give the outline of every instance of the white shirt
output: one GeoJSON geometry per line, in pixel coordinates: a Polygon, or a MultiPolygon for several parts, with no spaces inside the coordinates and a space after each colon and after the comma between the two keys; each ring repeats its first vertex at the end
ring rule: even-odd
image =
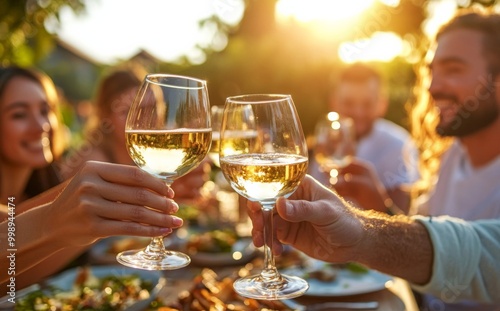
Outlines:
{"type": "Polygon", "coordinates": [[[380,119],[374,122],[372,130],[369,134],[358,141],[356,155],[359,158],[373,164],[376,170],[378,176],[386,188],[390,189],[403,184],[410,184],[414,182],[418,179],[417,159],[417,152],[410,135],[405,129],[394,123],[385,119],[380,119]]]}
{"type": "MultiPolygon", "coordinates": [[[[371,132],[357,142],[356,153],[356,157],[372,164],[376,171],[378,177],[387,189],[395,188],[405,184],[410,184],[414,182],[418,179],[418,167],[417,160],[418,154],[410,135],[405,129],[394,123],[385,119],[379,119],[374,122],[371,132]]],[[[330,184],[325,174],[321,172],[318,165],[312,157],[309,166],[309,173],[321,182],[325,184],[330,184]]]]}
{"type": "Polygon", "coordinates": [[[495,159],[486,165],[477,169],[473,168],[466,152],[460,142],[456,140],[443,157],[438,180],[434,189],[430,195],[426,206],[427,214],[434,216],[441,215],[449,215],[467,220],[471,220],[495,218],[500,218],[500,155],[495,159]]]}
{"type": "MultiPolygon", "coordinates": [[[[438,180],[433,190],[430,194],[427,202],[420,207],[420,213],[434,216],[447,215],[467,220],[480,220],[500,218],[500,155],[495,159],[486,165],[476,169],[472,167],[467,152],[457,139],[442,158],[438,180]]],[[[441,296],[424,295],[423,300],[425,306],[440,305],[442,310],[450,311],[473,310],[482,310],[487,311],[500,309],[500,303],[489,305],[479,305],[470,301],[460,301],[460,299],[452,299],[444,302],[441,296]]],[[[483,253],[479,250],[470,250],[466,247],[481,247],[481,243],[460,239],[456,241],[460,246],[460,250],[456,255],[445,257],[445,266],[452,267],[450,259],[456,256],[458,264],[464,265],[464,257],[471,252],[483,253]]],[[[443,248],[438,252],[451,252],[447,245],[452,244],[452,239],[441,237],[439,244],[443,248]]],[[[455,270],[456,277],[465,277],[470,275],[455,270]]],[[[479,272],[484,277],[488,277],[488,270],[479,272]]],[[[439,269],[443,268],[434,266],[434,273],[440,274],[439,269]]],[[[493,251],[498,252],[498,245],[494,247],[493,251]]],[[[495,279],[499,279],[499,275],[493,274],[495,279]]],[[[496,258],[497,264],[500,259],[496,258]]]]}

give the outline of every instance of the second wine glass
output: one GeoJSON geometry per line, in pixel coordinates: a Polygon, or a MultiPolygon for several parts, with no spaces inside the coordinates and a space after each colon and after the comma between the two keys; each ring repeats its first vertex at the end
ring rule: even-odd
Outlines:
{"type": "Polygon", "coordinates": [[[356,144],[354,124],[353,119],[341,115],[336,112],[329,112],[326,118],[318,123],[315,130],[315,143],[313,151],[315,160],[318,164],[320,170],[330,175],[330,183],[335,184],[332,179],[337,178],[339,170],[350,164],[355,156],[356,150],[356,144]]]}
{"type": "MultiPolygon", "coordinates": [[[[210,107],[206,82],[195,78],[164,74],[148,74],[139,90],[128,114],[125,131],[129,154],[137,166],[149,173],[163,180],[169,186],[178,178],[186,174],[200,164],[205,157],[211,145],[210,107]]],[[[190,263],[190,258],[183,253],[164,249],[163,237],[155,237],[145,249],[125,251],[117,255],[117,260],[127,266],[150,270],[169,270],[184,267],[190,263]]]]}
{"type": "Polygon", "coordinates": [[[219,156],[220,136],[220,126],[222,121],[223,111],[223,107],[219,106],[211,106],[211,110],[212,134],[212,144],[210,149],[208,155],[210,159],[214,165],[220,168],[219,156]]]}
{"type": "Polygon", "coordinates": [[[273,230],[273,211],[278,197],[288,197],[296,190],[306,173],[308,165],[307,148],[300,121],[291,97],[287,95],[264,95],[245,95],[227,98],[225,105],[221,130],[220,155],[220,161],[222,172],[234,190],[241,195],[251,201],[255,201],[261,204],[264,220],[264,266],[260,274],[242,278],[235,281],[234,288],[242,296],[258,299],[285,299],[300,296],[308,289],[308,283],[300,277],[281,275],[276,268],[272,250],[273,230]]]}

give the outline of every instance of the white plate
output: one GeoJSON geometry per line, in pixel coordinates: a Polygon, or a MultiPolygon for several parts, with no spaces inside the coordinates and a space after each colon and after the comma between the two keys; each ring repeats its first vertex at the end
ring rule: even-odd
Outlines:
{"type": "Polygon", "coordinates": [[[136,239],[141,242],[145,243],[146,246],[150,239],[150,238],[135,237],[125,236],[117,236],[113,237],[105,238],[96,243],[90,248],[89,253],[89,260],[92,264],[96,264],[101,265],[101,264],[112,265],[117,264],[116,255],[109,251],[113,244],[125,239],[129,240],[130,239],[136,239]]]}
{"type": "MultiPolygon", "coordinates": [[[[304,295],[308,296],[325,297],[333,297],[348,296],[369,293],[385,289],[392,277],[374,270],[367,270],[367,272],[354,272],[348,269],[339,269],[335,278],[331,281],[323,281],[313,278],[305,278],[309,285],[309,289],[304,295]]],[[[304,271],[299,268],[289,268],[282,271],[285,274],[304,277],[304,271]]]]}
{"type": "Polygon", "coordinates": [[[252,242],[250,238],[244,238],[235,242],[233,246],[231,252],[223,253],[194,252],[186,251],[186,253],[191,257],[192,263],[201,266],[212,267],[234,265],[241,265],[246,263],[253,259],[256,255],[258,250],[254,247],[252,242]]]}
{"type": "Polygon", "coordinates": [[[305,295],[314,296],[347,296],[368,293],[378,291],[386,288],[386,283],[393,279],[389,276],[373,270],[370,270],[365,273],[357,273],[342,269],[337,276],[334,281],[329,282],[325,282],[315,279],[307,279],[310,287],[309,288],[305,295]]]}
{"type": "MultiPolygon", "coordinates": [[[[98,266],[90,267],[91,272],[95,277],[100,278],[112,275],[117,276],[138,275],[141,280],[152,282],[153,288],[150,292],[150,297],[146,299],[136,301],[136,302],[124,310],[129,311],[142,311],[156,298],[159,292],[165,284],[166,280],[162,275],[160,271],[150,271],[130,268],[118,265],[114,266],[98,266]]],[[[61,289],[64,291],[71,291],[74,284],[76,276],[79,268],[75,268],[62,272],[62,273],[51,278],[46,283],[47,285],[51,285],[61,289]]],[[[22,298],[20,297],[16,297],[16,301],[22,298]]]]}

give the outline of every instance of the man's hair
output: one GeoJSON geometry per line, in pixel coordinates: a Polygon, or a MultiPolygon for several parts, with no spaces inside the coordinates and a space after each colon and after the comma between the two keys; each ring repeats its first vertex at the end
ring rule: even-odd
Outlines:
{"type": "Polygon", "coordinates": [[[341,73],[339,77],[339,82],[348,82],[361,83],[366,82],[372,79],[375,79],[377,83],[381,83],[382,78],[378,71],[374,68],[367,64],[361,63],[354,63],[344,69],[341,73]]]}
{"type": "Polygon", "coordinates": [[[475,31],[479,32],[483,35],[482,40],[482,45],[484,56],[488,64],[488,70],[494,77],[500,73],[500,15],[475,12],[470,13],[464,13],[454,18],[440,29],[436,36],[437,41],[442,35],[455,30],[463,29],[475,31]]]}

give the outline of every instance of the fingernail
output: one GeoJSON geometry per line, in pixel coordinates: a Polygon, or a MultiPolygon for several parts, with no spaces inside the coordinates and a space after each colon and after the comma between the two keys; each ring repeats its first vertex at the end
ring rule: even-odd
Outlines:
{"type": "Polygon", "coordinates": [[[179,207],[177,203],[176,202],[172,202],[173,204],[172,209],[172,213],[176,213],[179,209],[179,207]]]}
{"type": "Polygon", "coordinates": [[[174,226],[181,226],[183,224],[183,220],[180,218],[174,216],[173,218],[172,216],[172,222],[174,226]]]}
{"type": "Polygon", "coordinates": [[[167,235],[173,232],[174,231],[170,228],[161,228],[161,235],[167,235]]]}
{"type": "Polygon", "coordinates": [[[288,216],[292,216],[294,212],[293,204],[290,201],[286,200],[286,213],[288,216]]]}
{"type": "Polygon", "coordinates": [[[174,190],[170,187],[168,187],[168,196],[169,198],[173,198],[175,194],[174,190]]]}

